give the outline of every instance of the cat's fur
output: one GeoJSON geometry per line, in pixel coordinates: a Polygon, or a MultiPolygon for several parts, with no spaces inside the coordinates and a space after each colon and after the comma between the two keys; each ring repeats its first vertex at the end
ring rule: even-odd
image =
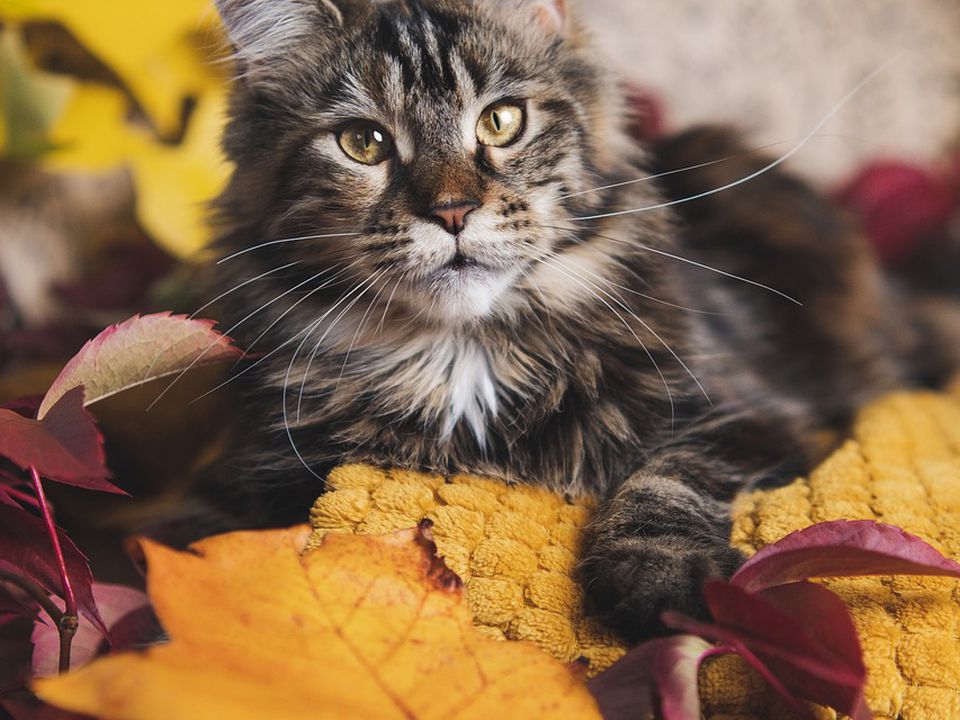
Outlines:
{"type": "Polygon", "coordinates": [[[488,475],[603,498],[585,541],[579,570],[591,607],[631,640],[657,632],[663,608],[701,613],[700,587],[705,577],[728,574],[742,559],[729,545],[729,502],[738,491],[757,482],[786,480],[823,456],[826,434],[842,428],[854,409],[877,393],[912,380],[909,355],[921,342],[862,240],[807,186],[778,169],[725,193],[671,209],[658,206],[746,176],[765,165],[728,132],[702,129],[641,149],[626,134],[627,115],[615,83],[560,0],[217,0],[236,53],[237,73],[225,146],[237,169],[218,206],[223,229],[218,248],[231,255],[265,243],[215,266],[218,294],[240,285],[224,298],[223,323],[259,356],[241,380],[246,406],[222,482],[200,490],[221,509],[226,524],[262,525],[303,520],[331,465],[352,461],[488,475]],[[338,149],[335,130],[351,119],[375,120],[396,138],[397,156],[375,167],[358,164],[338,149]],[[504,97],[526,103],[528,122],[517,144],[502,149],[478,148],[474,130],[482,109],[504,97]],[[480,204],[455,238],[430,218],[433,205],[464,199],[480,204]],[[734,155],[729,161],[651,181],[596,188],[734,155]],[[684,262],[681,257],[742,276],[780,293],[684,262]],[[459,270],[448,264],[458,253],[483,265],[459,270]],[[577,219],[647,207],[646,211],[593,220],[577,219]]]}

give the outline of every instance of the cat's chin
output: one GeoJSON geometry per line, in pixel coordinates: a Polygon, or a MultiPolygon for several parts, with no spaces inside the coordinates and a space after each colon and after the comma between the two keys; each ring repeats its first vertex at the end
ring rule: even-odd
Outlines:
{"type": "Polygon", "coordinates": [[[434,272],[429,281],[429,298],[424,298],[427,313],[436,321],[456,325],[475,322],[493,314],[500,300],[510,291],[514,281],[514,272],[494,268],[475,261],[462,262],[455,259],[434,272]]]}

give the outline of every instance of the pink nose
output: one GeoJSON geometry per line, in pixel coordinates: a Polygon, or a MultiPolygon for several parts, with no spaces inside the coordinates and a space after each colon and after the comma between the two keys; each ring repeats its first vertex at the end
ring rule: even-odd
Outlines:
{"type": "Polygon", "coordinates": [[[473,201],[455,201],[438,204],[431,208],[429,212],[430,217],[435,218],[444,228],[449,233],[456,235],[460,233],[464,228],[466,217],[468,214],[477,209],[480,205],[473,201]]]}

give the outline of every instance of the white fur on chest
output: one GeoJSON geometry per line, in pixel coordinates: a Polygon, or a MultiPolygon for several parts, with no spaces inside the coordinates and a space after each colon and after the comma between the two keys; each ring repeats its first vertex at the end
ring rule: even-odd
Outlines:
{"type": "Polygon", "coordinates": [[[467,422],[480,445],[484,446],[486,442],[486,418],[495,416],[497,411],[496,385],[492,369],[486,353],[474,343],[469,343],[454,350],[449,372],[449,385],[447,393],[447,413],[444,424],[444,436],[449,437],[457,423],[462,420],[467,422]]]}
{"type": "Polygon", "coordinates": [[[498,412],[498,382],[491,361],[484,349],[474,341],[455,337],[431,336],[408,344],[390,355],[389,367],[381,366],[379,374],[386,390],[413,413],[422,413],[439,423],[443,439],[449,438],[458,424],[465,422],[481,447],[486,445],[488,423],[498,412]]]}

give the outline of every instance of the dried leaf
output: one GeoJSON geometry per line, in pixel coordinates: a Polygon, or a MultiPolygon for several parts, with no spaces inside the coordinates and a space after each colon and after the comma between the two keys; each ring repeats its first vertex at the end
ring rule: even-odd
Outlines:
{"type": "Polygon", "coordinates": [[[39,417],[43,418],[57,400],[72,388],[83,385],[86,390],[86,404],[91,404],[129,388],[197,366],[240,358],[241,352],[231,345],[229,338],[216,332],[212,321],[189,319],[185,316],[159,313],[145,316],[137,316],[103,331],[95,338],[87,342],[78,354],[71,359],[49,389],[39,409],[39,417]]]}
{"type": "Polygon", "coordinates": [[[752,593],[778,585],[819,577],[849,577],[869,575],[934,575],[960,577],[960,564],[943,556],[940,552],[919,538],[896,527],[867,520],[849,521],[842,520],[822,523],[791,533],[779,541],[762,549],[746,562],[731,579],[731,583],[752,593]]]}
{"type": "MultiPolygon", "coordinates": [[[[63,591],[56,561],[44,523],[38,518],[21,509],[0,505],[0,568],[22,575],[34,581],[51,594],[63,598],[63,591]]],[[[93,579],[87,559],[62,530],[58,528],[58,533],[66,564],[66,568],[76,596],[79,610],[103,635],[107,635],[107,628],[97,609],[92,592],[93,579]]]]}
{"type": "Polygon", "coordinates": [[[382,718],[490,718],[507,712],[515,717],[600,719],[596,706],[585,686],[569,669],[529,644],[500,642],[481,636],[474,628],[457,578],[446,569],[415,530],[383,537],[330,535],[318,550],[300,555],[310,531],[305,527],[279,531],[235,533],[202,541],[187,552],[178,552],[148,541],[142,545],[148,561],[148,592],[172,642],[142,652],[108,656],[62,678],[37,681],[35,691],[53,705],[116,720],[164,717],[256,719],[377,717],[382,718]]]}
{"type": "Polygon", "coordinates": [[[106,467],[102,438],[93,419],[84,407],[83,387],[76,387],[61,396],[42,420],[31,420],[9,410],[0,409],[0,456],[5,457],[25,471],[34,466],[43,477],[70,485],[107,492],[122,494],[121,490],[107,481],[109,473],[106,467]]]}

